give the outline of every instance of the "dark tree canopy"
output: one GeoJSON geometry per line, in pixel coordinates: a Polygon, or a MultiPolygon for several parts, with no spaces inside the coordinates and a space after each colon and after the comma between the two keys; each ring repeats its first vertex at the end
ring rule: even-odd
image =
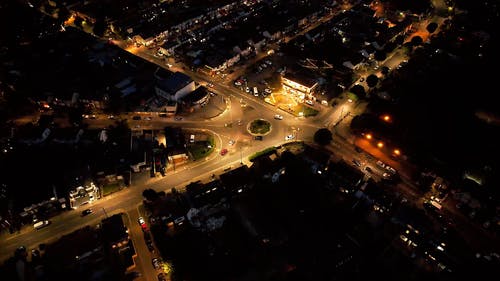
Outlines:
{"type": "Polygon", "coordinates": [[[428,24],[426,28],[429,33],[433,33],[437,30],[438,24],[434,22],[432,22],[428,24]]]}
{"type": "Polygon", "coordinates": [[[382,61],[386,59],[387,55],[384,51],[380,51],[378,49],[375,53],[375,59],[378,61],[382,61]]]}
{"type": "Polygon", "coordinates": [[[359,85],[353,85],[355,86],[351,87],[350,91],[355,94],[359,97],[365,97],[366,95],[366,94],[365,90],[363,86],[358,84],[359,85]]]}
{"type": "Polygon", "coordinates": [[[366,79],[366,82],[369,87],[372,88],[376,86],[379,80],[379,78],[374,74],[369,75],[366,79]]]}
{"type": "Polygon", "coordinates": [[[93,28],[93,32],[96,36],[101,37],[103,37],[105,33],[106,29],[106,24],[104,20],[105,19],[97,19],[95,23],[93,28]]]}
{"type": "Polygon", "coordinates": [[[314,140],[317,144],[321,145],[325,145],[329,144],[332,140],[333,139],[332,134],[330,130],[326,128],[322,128],[317,131],[316,132],[314,135],[314,140]]]}
{"type": "Polygon", "coordinates": [[[81,28],[82,26],[83,20],[82,18],[77,16],[74,21],[75,26],[76,26],[81,28]]]}
{"type": "Polygon", "coordinates": [[[386,75],[388,74],[390,69],[388,68],[390,67],[384,66],[381,68],[381,73],[385,75],[386,75]]]}
{"type": "Polygon", "coordinates": [[[411,43],[414,45],[412,46],[417,46],[423,43],[423,39],[419,36],[414,36],[413,38],[412,36],[411,43]]]}
{"type": "Polygon", "coordinates": [[[157,192],[155,190],[151,189],[145,189],[142,194],[142,195],[146,200],[151,201],[155,201],[159,196],[157,192]]]}

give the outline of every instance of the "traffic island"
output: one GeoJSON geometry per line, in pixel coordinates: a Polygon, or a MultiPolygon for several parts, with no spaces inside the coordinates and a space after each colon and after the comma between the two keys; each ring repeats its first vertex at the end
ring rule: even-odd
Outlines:
{"type": "Polygon", "coordinates": [[[262,119],[257,119],[250,122],[247,126],[247,131],[251,134],[255,136],[261,136],[266,135],[271,131],[272,127],[270,122],[266,120],[262,119]]]}

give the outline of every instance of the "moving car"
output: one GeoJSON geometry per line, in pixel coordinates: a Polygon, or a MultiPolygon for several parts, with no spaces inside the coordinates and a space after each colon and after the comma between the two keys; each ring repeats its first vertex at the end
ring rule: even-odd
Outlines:
{"type": "Polygon", "coordinates": [[[235,144],[235,140],[230,140],[229,143],[229,145],[234,145],[235,144]]]}
{"type": "Polygon", "coordinates": [[[228,150],[225,148],[220,151],[221,156],[223,156],[227,154],[228,150]]]}
{"type": "Polygon", "coordinates": [[[278,120],[282,120],[283,118],[283,116],[278,114],[276,114],[275,116],[274,114],[274,119],[278,120]]]}
{"type": "Polygon", "coordinates": [[[294,139],[294,135],[290,134],[291,135],[287,135],[285,138],[286,141],[294,139]]]}
{"type": "Polygon", "coordinates": [[[263,137],[261,136],[255,136],[254,139],[257,140],[262,141],[263,139],[263,137]]]}
{"type": "Polygon", "coordinates": [[[42,220],[44,221],[41,221],[34,223],[34,228],[37,230],[45,227],[49,225],[50,223],[50,221],[46,220],[42,220]]]}
{"type": "Polygon", "coordinates": [[[82,211],[81,214],[82,218],[84,216],[90,215],[89,214],[93,213],[93,210],[91,209],[86,209],[82,211]]]}

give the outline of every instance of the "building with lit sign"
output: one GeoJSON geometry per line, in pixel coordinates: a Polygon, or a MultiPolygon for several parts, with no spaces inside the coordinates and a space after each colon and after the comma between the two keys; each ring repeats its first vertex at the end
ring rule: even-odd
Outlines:
{"type": "Polygon", "coordinates": [[[313,98],[314,91],[318,84],[316,80],[301,74],[295,73],[286,73],[282,78],[282,85],[285,92],[293,95],[302,100],[306,98],[313,98]]]}

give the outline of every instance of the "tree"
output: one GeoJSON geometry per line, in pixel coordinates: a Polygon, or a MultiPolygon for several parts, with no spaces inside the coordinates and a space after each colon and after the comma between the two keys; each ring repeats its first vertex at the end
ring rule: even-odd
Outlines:
{"type": "Polygon", "coordinates": [[[377,61],[382,61],[386,59],[387,55],[384,51],[376,50],[378,51],[376,51],[374,56],[377,61]]]}
{"type": "Polygon", "coordinates": [[[432,22],[428,24],[426,28],[429,33],[433,33],[437,30],[438,24],[434,22],[432,22]]]}
{"type": "Polygon", "coordinates": [[[101,37],[103,37],[105,33],[107,27],[106,24],[105,20],[102,18],[98,19],[97,19],[93,27],[93,32],[96,36],[101,37]]]}
{"type": "Polygon", "coordinates": [[[314,140],[317,144],[322,145],[326,145],[330,143],[333,139],[332,134],[330,130],[326,128],[322,128],[317,131],[316,132],[314,135],[314,140]]]}
{"type": "Polygon", "coordinates": [[[75,26],[80,27],[78,28],[82,28],[83,19],[81,17],[77,16],[74,21],[75,26]]]}
{"type": "Polygon", "coordinates": [[[57,14],[58,20],[59,21],[61,25],[62,24],[69,18],[71,14],[68,9],[64,6],[60,7],[57,14]]]}
{"type": "Polygon", "coordinates": [[[369,75],[366,79],[366,82],[369,87],[372,88],[376,86],[379,80],[379,78],[374,74],[369,75]]]}
{"type": "Polygon", "coordinates": [[[419,36],[414,36],[413,38],[412,36],[411,42],[413,46],[417,46],[423,43],[423,39],[419,36]]]}
{"type": "Polygon", "coordinates": [[[366,94],[365,90],[363,86],[358,84],[359,85],[353,85],[355,86],[351,87],[350,91],[360,97],[365,97],[366,95],[366,94]]]}
{"type": "Polygon", "coordinates": [[[155,190],[151,189],[145,189],[142,194],[143,197],[148,201],[155,201],[159,196],[157,192],[155,190]]]}
{"type": "Polygon", "coordinates": [[[381,68],[381,72],[383,75],[387,75],[388,74],[390,69],[388,68],[390,67],[384,66],[381,68]]]}

